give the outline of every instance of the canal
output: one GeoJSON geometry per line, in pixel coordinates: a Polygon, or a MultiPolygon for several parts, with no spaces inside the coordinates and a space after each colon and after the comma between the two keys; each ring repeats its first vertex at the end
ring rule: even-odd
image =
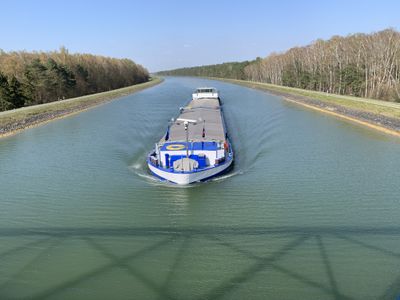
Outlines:
{"type": "Polygon", "coordinates": [[[294,105],[268,93],[226,83],[202,79],[170,77],[159,85],[70,117],[46,124],[0,140],[0,299],[341,299],[396,299],[400,294],[400,139],[294,105]],[[230,173],[209,182],[180,187],[158,181],[149,175],[145,162],[146,155],[165,131],[167,123],[190,98],[191,91],[200,86],[213,86],[220,90],[226,120],[236,157],[234,169],[230,173]]]}

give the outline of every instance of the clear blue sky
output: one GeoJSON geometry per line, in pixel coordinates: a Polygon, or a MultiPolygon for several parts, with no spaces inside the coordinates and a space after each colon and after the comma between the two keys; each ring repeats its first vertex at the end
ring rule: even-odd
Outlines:
{"type": "Polygon", "coordinates": [[[54,50],[64,45],[72,52],[83,52],[122,58],[129,58],[153,71],[182,67],[253,59],[258,56],[263,57],[274,51],[283,51],[292,47],[305,45],[319,38],[327,39],[334,35],[345,35],[357,32],[368,33],[390,27],[400,30],[400,0],[356,0],[336,0],[325,1],[321,0],[297,1],[282,0],[270,1],[244,0],[240,1],[230,0],[198,1],[192,0],[172,0],[128,1],[118,0],[108,1],[70,0],[66,1],[0,0],[0,48],[6,51],[15,50],[54,50]]]}

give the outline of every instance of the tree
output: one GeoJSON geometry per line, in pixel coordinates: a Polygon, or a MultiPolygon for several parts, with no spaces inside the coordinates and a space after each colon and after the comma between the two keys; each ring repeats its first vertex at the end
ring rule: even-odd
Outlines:
{"type": "Polygon", "coordinates": [[[44,103],[47,97],[48,92],[47,87],[46,68],[41,62],[39,58],[35,58],[30,64],[26,66],[24,74],[24,79],[25,83],[24,88],[24,93],[27,98],[29,104],[39,104],[44,103]]]}
{"type": "Polygon", "coordinates": [[[0,73],[0,111],[3,111],[14,108],[13,104],[11,103],[10,94],[9,83],[8,85],[7,77],[0,73]]]}
{"type": "Polygon", "coordinates": [[[257,59],[244,68],[246,79],[251,80],[340,94],[347,94],[393,101],[400,99],[400,33],[393,29],[387,29],[382,31],[370,34],[355,34],[345,37],[335,36],[328,40],[318,40],[308,46],[293,48],[281,54],[272,54],[263,59],[257,59]]]}
{"type": "Polygon", "coordinates": [[[70,54],[65,47],[61,47],[59,51],[49,52],[35,52],[31,53],[23,51],[17,52],[8,52],[0,51],[0,71],[3,75],[2,80],[0,109],[4,110],[21,106],[45,103],[65,98],[79,96],[127,86],[148,81],[149,73],[145,68],[128,59],[117,59],[87,54],[70,54]]]}
{"type": "Polygon", "coordinates": [[[68,67],[64,65],[57,64],[55,60],[49,57],[46,64],[46,82],[47,88],[56,99],[64,98],[69,95],[71,90],[76,84],[75,75],[70,71],[68,67]]]}

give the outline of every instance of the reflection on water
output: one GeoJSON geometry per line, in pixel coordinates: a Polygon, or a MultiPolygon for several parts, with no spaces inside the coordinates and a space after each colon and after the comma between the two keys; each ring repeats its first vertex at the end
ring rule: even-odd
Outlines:
{"type": "Polygon", "coordinates": [[[283,102],[280,98],[261,92],[225,83],[189,78],[170,78],[160,85],[71,117],[29,130],[0,141],[0,299],[334,299],[395,299],[400,293],[400,245],[399,196],[400,143],[398,139],[283,102]],[[150,175],[145,163],[146,155],[164,132],[168,121],[189,98],[192,90],[199,86],[214,86],[221,91],[224,113],[235,152],[235,165],[229,173],[209,181],[184,187],[162,182],[150,175]]]}

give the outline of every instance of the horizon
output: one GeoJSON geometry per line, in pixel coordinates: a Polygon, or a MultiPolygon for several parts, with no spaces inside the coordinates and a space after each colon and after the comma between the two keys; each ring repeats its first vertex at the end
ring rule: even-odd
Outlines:
{"type": "Polygon", "coordinates": [[[71,53],[87,53],[118,58],[128,58],[148,69],[151,73],[179,68],[253,60],[257,57],[265,57],[274,52],[280,53],[294,47],[307,45],[318,39],[326,40],[334,36],[345,36],[357,33],[371,33],[390,28],[398,30],[400,23],[397,12],[400,8],[400,3],[390,0],[377,3],[373,1],[354,1],[350,3],[340,0],[333,3],[319,3],[315,1],[304,3],[292,3],[288,0],[278,3],[265,3],[261,1],[252,1],[244,3],[231,3],[225,0],[214,3],[208,0],[203,2],[203,7],[211,7],[205,12],[200,10],[198,14],[206,19],[204,21],[193,15],[198,10],[198,4],[175,0],[167,2],[157,1],[147,4],[120,0],[116,2],[105,1],[82,3],[75,1],[67,3],[54,3],[44,0],[40,6],[32,2],[23,1],[4,3],[0,16],[0,24],[8,30],[0,37],[0,49],[7,51],[55,51],[64,46],[71,53]]]}

